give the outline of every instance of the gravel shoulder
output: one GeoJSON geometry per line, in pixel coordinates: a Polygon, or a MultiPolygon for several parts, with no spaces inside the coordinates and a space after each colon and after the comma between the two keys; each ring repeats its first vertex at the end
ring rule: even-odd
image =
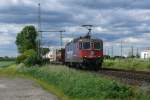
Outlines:
{"type": "Polygon", "coordinates": [[[34,82],[35,81],[19,78],[10,78],[0,77],[0,100],[58,100],[56,96],[48,92],[43,90],[39,85],[34,82]]]}

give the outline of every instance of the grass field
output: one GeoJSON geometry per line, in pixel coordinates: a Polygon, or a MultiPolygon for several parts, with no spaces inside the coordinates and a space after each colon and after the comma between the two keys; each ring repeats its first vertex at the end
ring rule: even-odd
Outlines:
{"type": "Polygon", "coordinates": [[[8,67],[9,66],[15,63],[14,61],[0,61],[0,68],[8,67]]]}
{"type": "Polygon", "coordinates": [[[150,96],[147,96],[138,91],[138,90],[120,83],[114,80],[88,72],[81,71],[77,71],[73,69],[70,69],[66,67],[62,66],[46,65],[42,67],[30,67],[32,68],[25,67],[21,65],[13,65],[11,66],[6,68],[0,69],[0,75],[13,76],[22,76],[36,80],[41,86],[47,90],[51,91],[63,100],[150,100],[150,96]]]}
{"type": "Polygon", "coordinates": [[[150,71],[150,61],[148,60],[134,59],[119,59],[121,60],[118,59],[116,60],[104,60],[103,66],[107,68],[112,68],[123,69],[130,70],[145,71],[150,71]]]}

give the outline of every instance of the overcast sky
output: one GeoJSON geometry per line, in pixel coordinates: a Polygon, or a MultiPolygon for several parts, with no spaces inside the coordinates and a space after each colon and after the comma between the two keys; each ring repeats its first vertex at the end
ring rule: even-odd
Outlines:
{"type": "MultiPolygon", "coordinates": [[[[57,30],[64,29],[67,31],[64,35],[64,41],[70,40],[73,36],[75,37],[86,34],[86,30],[79,27],[84,24],[92,24],[96,27],[93,28],[93,36],[99,38],[103,39],[105,43],[105,46],[110,47],[113,42],[113,46],[118,46],[121,40],[126,44],[140,44],[137,46],[143,46],[148,47],[150,36],[150,0],[41,0],[42,18],[42,30],[57,30]]],[[[17,33],[26,25],[33,25],[37,26],[38,16],[38,0],[0,0],[0,56],[17,56],[17,50],[15,44],[15,38],[17,33]]],[[[59,33],[44,33],[43,37],[44,39],[43,43],[48,46],[59,45],[59,33]]],[[[116,50],[118,54],[120,52],[116,50]]]]}

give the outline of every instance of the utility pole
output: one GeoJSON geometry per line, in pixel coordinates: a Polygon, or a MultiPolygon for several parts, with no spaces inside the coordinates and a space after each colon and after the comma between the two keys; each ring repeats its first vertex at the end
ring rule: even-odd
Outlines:
{"type": "Polygon", "coordinates": [[[136,57],[139,58],[139,48],[137,46],[137,50],[136,57]]]}
{"type": "Polygon", "coordinates": [[[63,38],[62,33],[66,31],[64,30],[59,31],[60,33],[60,40],[61,50],[63,45],[63,39],[62,41],[63,38]]]}
{"type": "Polygon", "coordinates": [[[104,52],[106,56],[107,54],[107,48],[105,46],[104,52]]]}
{"type": "Polygon", "coordinates": [[[134,51],[134,48],[135,47],[131,46],[131,55],[133,59],[134,55],[134,53],[133,55],[134,51]]]}
{"type": "Polygon", "coordinates": [[[42,32],[40,32],[41,30],[41,5],[42,4],[38,3],[38,56],[40,59],[41,53],[41,49],[40,51],[41,44],[42,32]]]}
{"type": "Polygon", "coordinates": [[[121,39],[120,49],[121,47],[120,51],[121,49],[120,53],[121,51],[121,58],[123,56],[122,52],[123,54],[123,44],[122,46],[123,43],[121,39]]]}
{"type": "Polygon", "coordinates": [[[111,49],[112,57],[114,56],[113,51],[113,45],[111,49]]]}
{"type": "Polygon", "coordinates": [[[109,52],[109,46],[107,49],[107,55],[109,56],[110,55],[109,52]]]}

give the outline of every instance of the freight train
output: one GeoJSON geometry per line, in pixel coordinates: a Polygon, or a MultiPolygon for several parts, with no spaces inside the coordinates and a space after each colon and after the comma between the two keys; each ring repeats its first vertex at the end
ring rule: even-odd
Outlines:
{"type": "Polygon", "coordinates": [[[58,50],[56,50],[55,54],[52,55],[55,55],[55,61],[52,62],[61,62],[61,63],[66,65],[70,67],[81,68],[83,68],[93,70],[99,70],[101,68],[103,60],[103,41],[100,39],[96,39],[91,37],[90,35],[91,29],[89,29],[89,31],[87,35],[85,36],[74,39],[70,42],[66,44],[65,48],[58,50]]]}

